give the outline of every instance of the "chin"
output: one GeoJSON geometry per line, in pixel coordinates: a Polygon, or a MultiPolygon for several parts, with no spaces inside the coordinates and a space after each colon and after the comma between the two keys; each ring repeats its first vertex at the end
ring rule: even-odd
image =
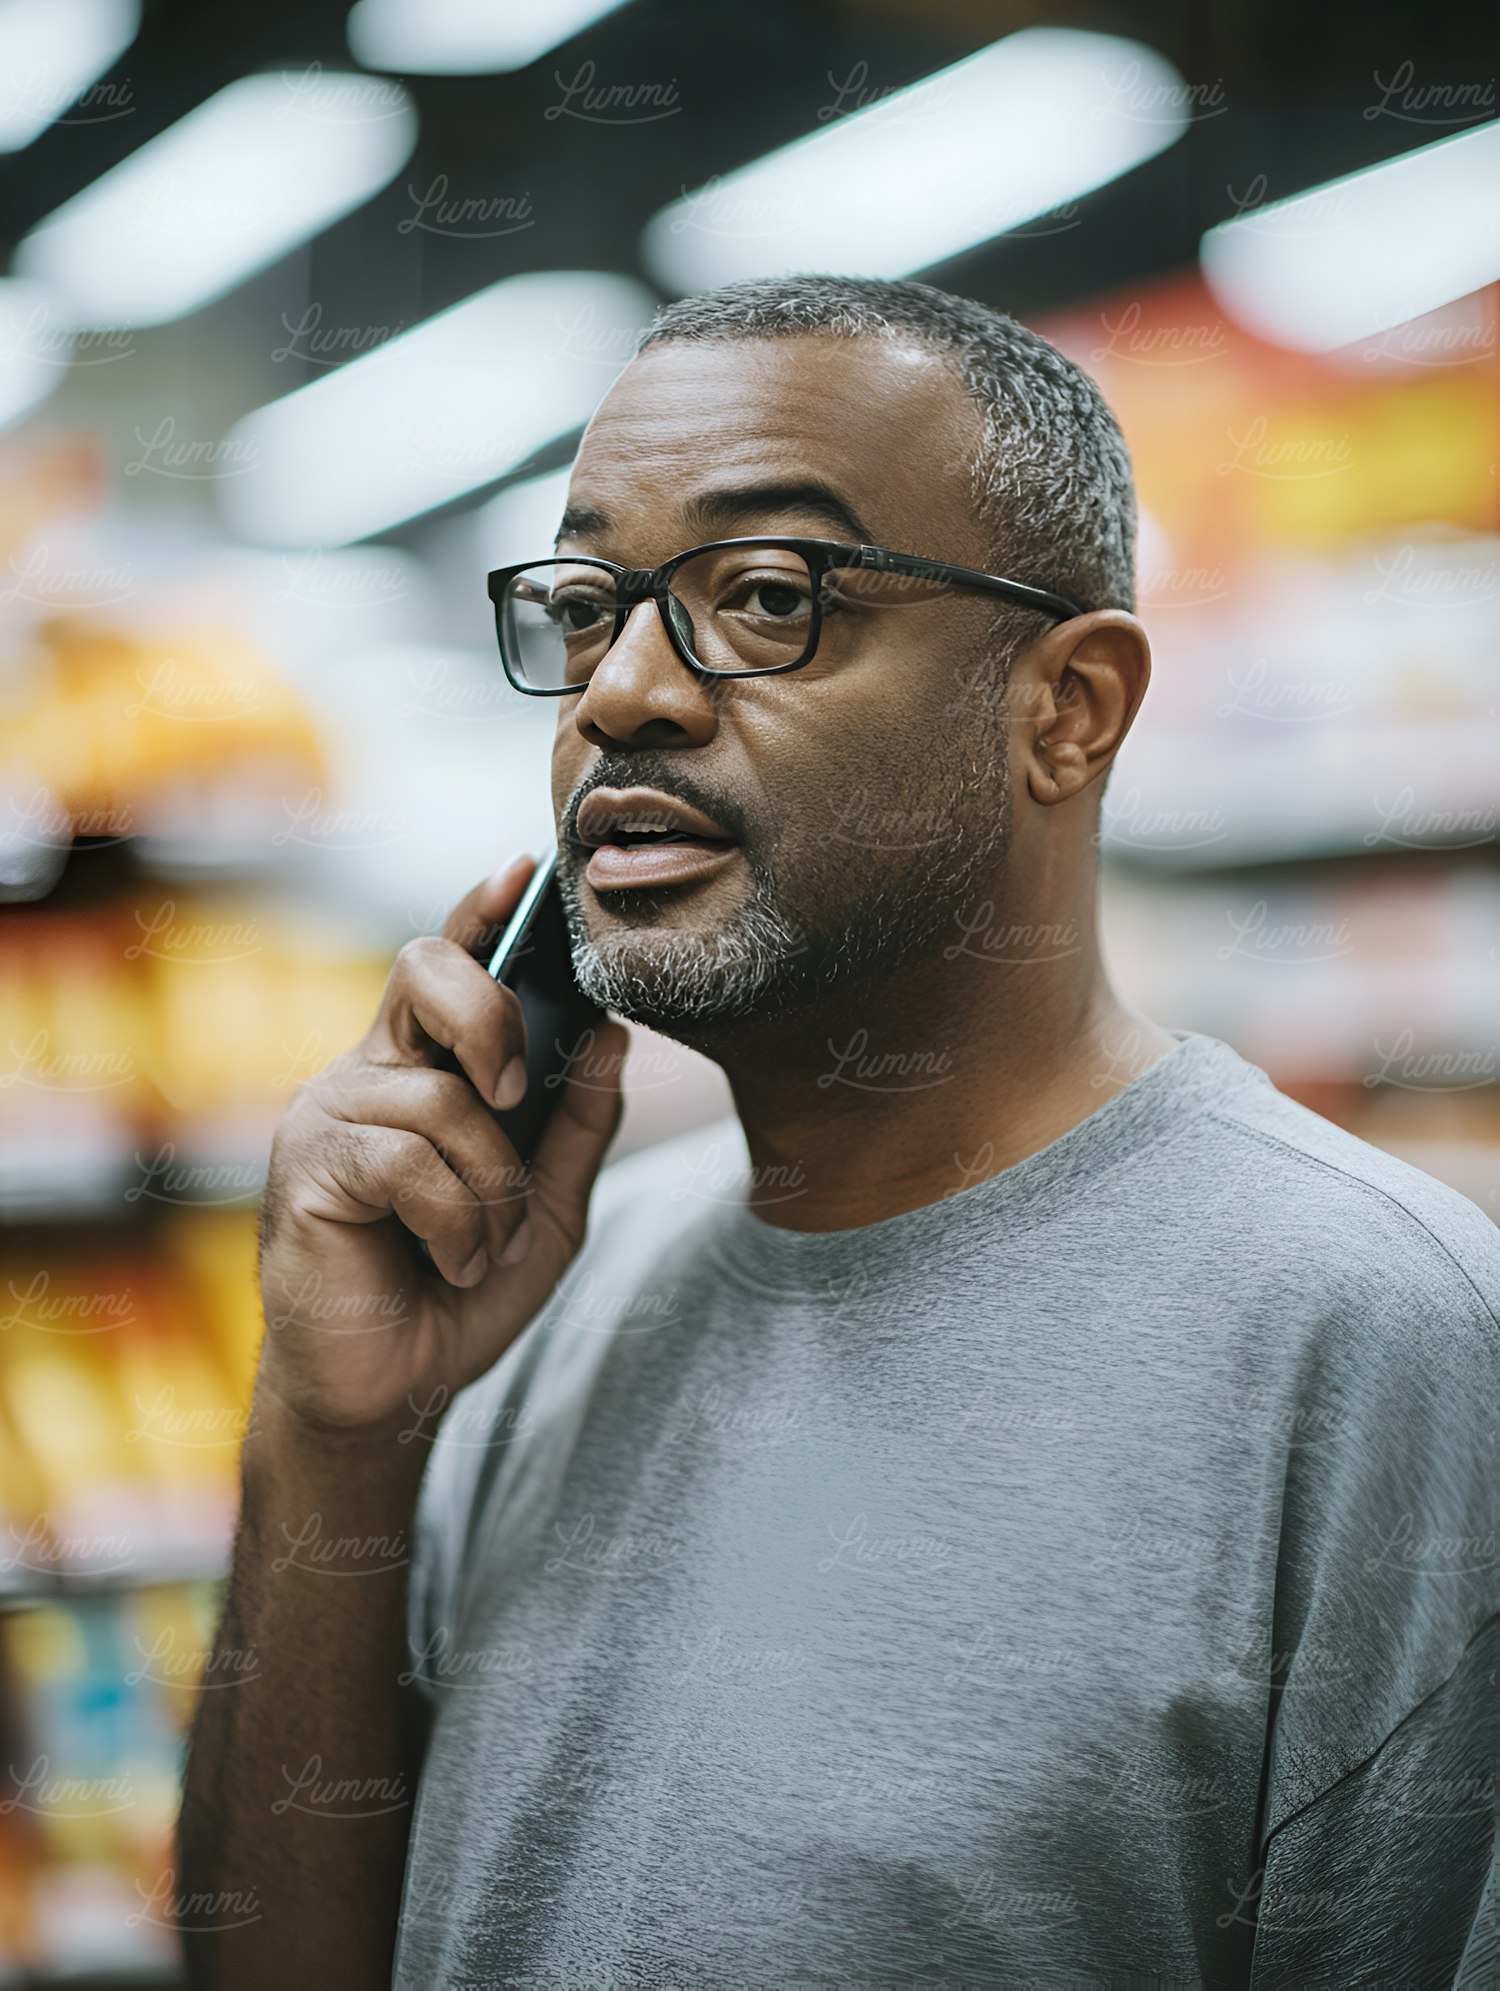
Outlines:
{"type": "Polygon", "coordinates": [[[581,989],[597,1004],[626,1019],[699,1049],[729,1027],[782,1012],[796,1002],[807,971],[807,939],[781,911],[775,889],[766,884],[722,911],[701,891],[676,886],[605,893],[579,894],[576,876],[562,884],[573,938],[573,971],[581,989]]]}
{"type": "Polygon", "coordinates": [[[601,944],[589,943],[574,951],[575,979],[593,1001],[630,1021],[692,1045],[721,1028],[771,1014],[785,1007],[788,994],[784,960],[769,954],[725,948],[716,939],[686,932],[657,931],[653,934],[617,934],[601,944]]]}

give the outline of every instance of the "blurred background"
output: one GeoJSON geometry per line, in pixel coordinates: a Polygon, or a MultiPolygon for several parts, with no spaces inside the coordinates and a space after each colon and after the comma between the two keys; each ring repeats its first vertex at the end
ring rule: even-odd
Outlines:
{"type": "MultiPolygon", "coordinates": [[[[204,1674],[259,1333],[254,1217],[272,1130],[293,1088],[364,1031],[395,952],[485,872],[548,840],[551,705],[514,695],[498,670],[484,572],[549,549],[576,440],[656,302],[737,277],[796,268],[916,276],[1015,312],[1093,372],[1124,423],[1142,494],[1141,605],[1157,651],[1153,688],[1107,793],[1105,927],[1117,984],[1160,1021],[1220,1035],[1313,1108],[1444,1179],[1500,1221],[1496,277],[1500,177],[1494,51],[1450,10],[1259,3],[997,4],[995,0],[630,0],[261,0],[0,0],[0,1417],[0,1980],[173,1982],[172,1830],[184,1724],[204,1674]]],[[[718,1069],[655,1040],[632,1085],[619,1154],[729,1110],[718,1069]]]]}

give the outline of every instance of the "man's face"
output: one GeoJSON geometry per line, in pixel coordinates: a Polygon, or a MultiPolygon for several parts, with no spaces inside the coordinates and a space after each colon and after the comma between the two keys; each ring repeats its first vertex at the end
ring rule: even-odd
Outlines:
{"type": "MultiPolygon", "coordinates": [[[[697,680],[672,649],[653,603],[638,604],[582,693],[559,701],[552,774],[563,889],[580,983],[600,1005],[716,1055],[732,1025],[774,1020],[871,990],[900,962],[932,952],[994,866],[1005,837],[1010,784],[996,708],[983,697],[994,601],[958,592],[896,606],[855,606],[827,617],[815,657],[795,672],[734,682],[697,680]],[[700,877],[648,887],[598,888],[585,875],[592,852],[574,840],[579,802],[596,788],[650,788],[703,810],[738,841],[700,877]]],[[[598,515],[564,531],[558,550],[648,568],[697,543],[764,532],[868,543],[989,570],[966,473],[975,416],[959,380],[938,358],[883,338],[805,337],[662,344],[628,366],[590,423],[571,477],[568,512],[598,515]],[[784,488],[822,485],[852,516],[839,516],[784,488]]]]}

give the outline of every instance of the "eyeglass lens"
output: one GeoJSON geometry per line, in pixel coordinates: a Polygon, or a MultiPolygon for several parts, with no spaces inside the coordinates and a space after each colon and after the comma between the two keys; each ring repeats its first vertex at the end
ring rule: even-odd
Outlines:
{"type": "MultiPolygon", "coordinates": [[[[803,556],[783,548],[713,548],[682,564],[673,578],[669,606],[675,629],[697,662],[715,671],[760,670],[799,660],[809,645],[814,609],[814,582],[803,556]]],[[[537,562],[514,578],[499,608],[499,634],[506,658],[526,683],[543,689],[585,682],[614,639],[617,605],[616,576],[578,559],[537,562]]]]}

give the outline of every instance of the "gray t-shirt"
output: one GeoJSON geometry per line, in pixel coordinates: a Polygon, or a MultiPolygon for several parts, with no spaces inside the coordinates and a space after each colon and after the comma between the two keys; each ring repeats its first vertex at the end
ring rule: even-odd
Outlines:
{"type": "Polygon", "coordinates": [[[922,1208],[858,1229],[810,1234],[775,1227],[745,1204],[746,1148],[734,1118],[626,1158],[600,1175],[586,1247],[527,1332],[448,1412],[422,1484],[411,1593],[412,1686],[434,1709],[413,1824],[394,1982],[400,1986],[1108,1985],[1500,1984],[1493,1873],[1500,1638],[1496,1430],[1500,1391],[1500,1231],[1472,1202],[1302,1109],[1218,1039],[1177,1031],[1167,1056],[1041,1152],[922,1208]]]}

